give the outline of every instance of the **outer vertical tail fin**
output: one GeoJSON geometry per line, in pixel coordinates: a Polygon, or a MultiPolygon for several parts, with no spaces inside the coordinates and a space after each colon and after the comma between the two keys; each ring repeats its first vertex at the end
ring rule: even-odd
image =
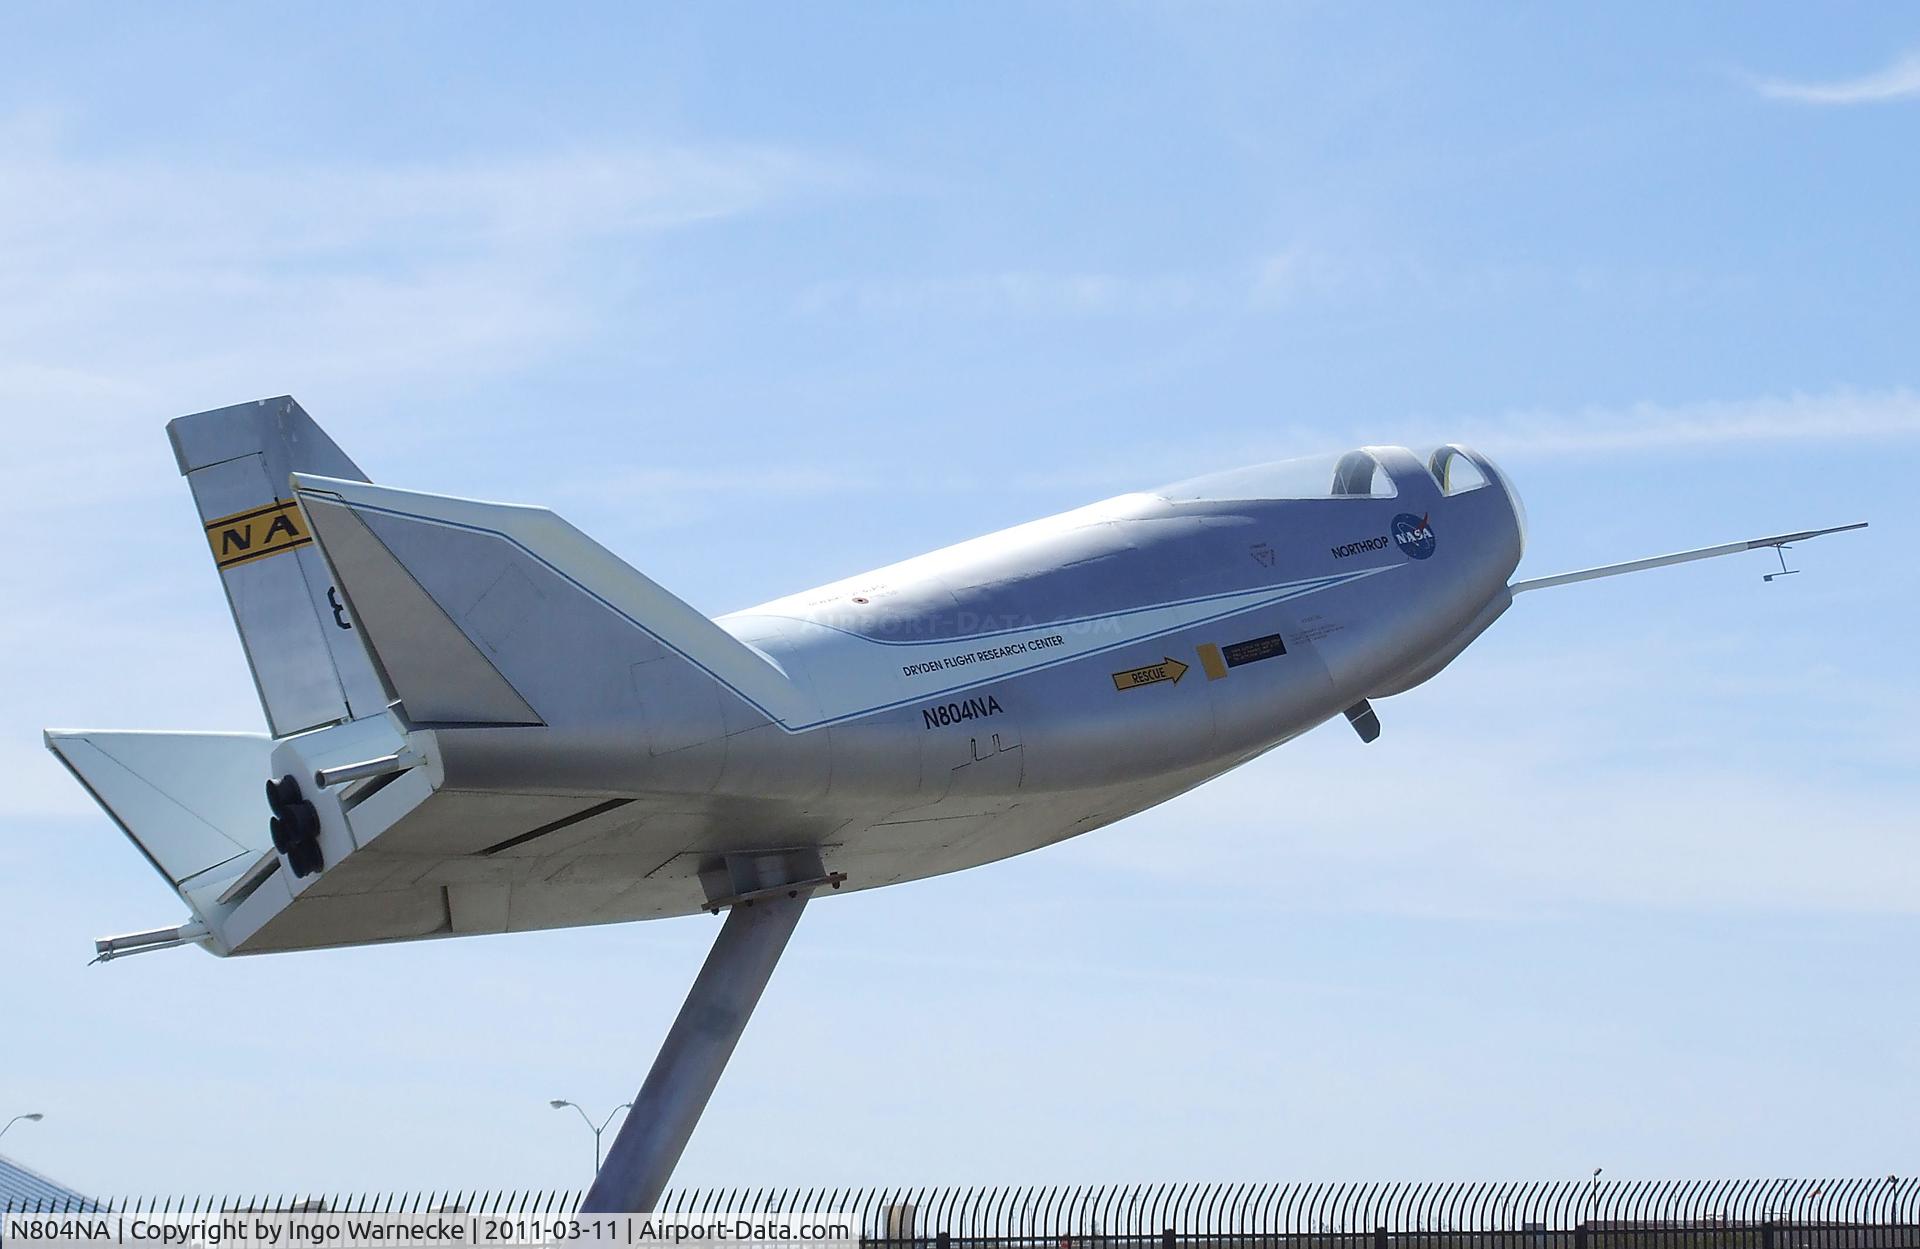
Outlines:
{"type": "Polygon", "coordinates": [[[211,870],[260,853],[266,846],[264,804],[260,791],[272,747],[272,740],[257,734],[53,729],[46,731],[44,741],[170,884],[180,887],[211,870]]]}
{"type": "Polygon", "coordinates": [[[290,489],[289,476],[296,471],[364,481],[365,475],[292,398],[283,396],[180,417],[167,426],[181,473],[187,477],[273,736],[282,737],[329,723],[380,713],[390,698],[358,635],[290,489]]]}

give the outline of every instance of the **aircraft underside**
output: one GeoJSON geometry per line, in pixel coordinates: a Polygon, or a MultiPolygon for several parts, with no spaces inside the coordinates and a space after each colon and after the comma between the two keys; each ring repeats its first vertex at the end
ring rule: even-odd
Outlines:
{"type": "MultiPolygon", "coordinates": [[[[434,787],[424,770],[413,769],[357,784],[342,807],[345,827],[322,832],[332,866],[306,883],[290,875],[273,849],[242,851],[179,884],[188,898],[223,920],[211,939],[222,953],[238,954],[659,919],[708,911],[726,888],[714,884],[713,871],[730,857],[813,850],[833,890],[854,891],[934,876],[1007,858],[1104,826],[1192,788],[1220,769],[1196,767],[1091,790],[952,795],[901,805],[834,806],[738,795],[518,793],[434,787]]],[[[56,732],[51,743],[100,798],[124,811],[140,809],[141,791],[158,792],[142,775],[160,779],[211,736],[56,732]]],[[[262,775],[273,747],[270,738],[226,738],[227,748],[252,746],[262,775]]],[[[346,755],[366,753],[361,743],[343,748],[346,755]]],[[[212,773],[223,785],[232,767],[212,773]]]]}
{"type": "MultiPolygon", "coordinates": [[[[250,953],[385,940],[519,931],[654,919],[701,913],[711,905],[702,870],[730,855],[777,852],[794,846],[780,831],[800,822],[778,802],[652,795],[618,798],[444,791],[433,795],[237,945],[233,953],[250,953]]],[[[1098,794],[1035,795],[1017,799],[943,801],[924,808],[849,818],[817,851],[836,888],[853,891],[948,873],[1019,854],[1095,829],[1155,804],[1201,780],[1163,778],[1098,794]]]]}

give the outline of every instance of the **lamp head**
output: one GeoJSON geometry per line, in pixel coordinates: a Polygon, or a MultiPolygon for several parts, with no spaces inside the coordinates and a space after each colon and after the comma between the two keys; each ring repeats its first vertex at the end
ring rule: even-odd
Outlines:
{"type": "Polygon", "coordinates": [[[36,1122],[42,1121],[45,1117],[43,1113],[35,1112],[21,1116],[25,1121],[36,1122]]]}
{"type": "Polygon", "coordinates": [[[549,1102],[551,1108],[557,1110],[569,1107],[572,1103],[566,1100],[555,1099],[549,1102]]]}

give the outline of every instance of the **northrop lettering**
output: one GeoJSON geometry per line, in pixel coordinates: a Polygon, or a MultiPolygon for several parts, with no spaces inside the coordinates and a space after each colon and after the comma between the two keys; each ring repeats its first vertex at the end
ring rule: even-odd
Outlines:
{"type": "Polygon", "coordinates": [[[1389,545],[1389,539],[1383,535],[1330,548],[1335,559],[1345,559],[1357,554],[1384,549],[1389,545]]]}

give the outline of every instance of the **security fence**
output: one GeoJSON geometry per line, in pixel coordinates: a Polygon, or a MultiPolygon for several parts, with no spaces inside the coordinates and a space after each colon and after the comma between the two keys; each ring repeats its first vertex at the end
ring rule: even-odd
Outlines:
{"type": "MultiPolygon", "coordinates": [[[[1920,1178],[1889,1176],[1867,1179],[1707,1181],[1577,1181],[1450,1183],[1179,1184],[1010,1187],[706,1188],[668,1191],[660,1206],[662,1213],[857,1213],[866,1243],[891,1249],[1920,1249],[1920,1178]]],[[[275,1212],[566,1214],[578,1209],[581,1191],[479,1191],[461,1192],[127,1197],[68,1204],[64,1212],[134,1213],[275,1212]]],[[[60,1213],[49,1206],[8,1206],[8,1212],[60,1213]]]]}

